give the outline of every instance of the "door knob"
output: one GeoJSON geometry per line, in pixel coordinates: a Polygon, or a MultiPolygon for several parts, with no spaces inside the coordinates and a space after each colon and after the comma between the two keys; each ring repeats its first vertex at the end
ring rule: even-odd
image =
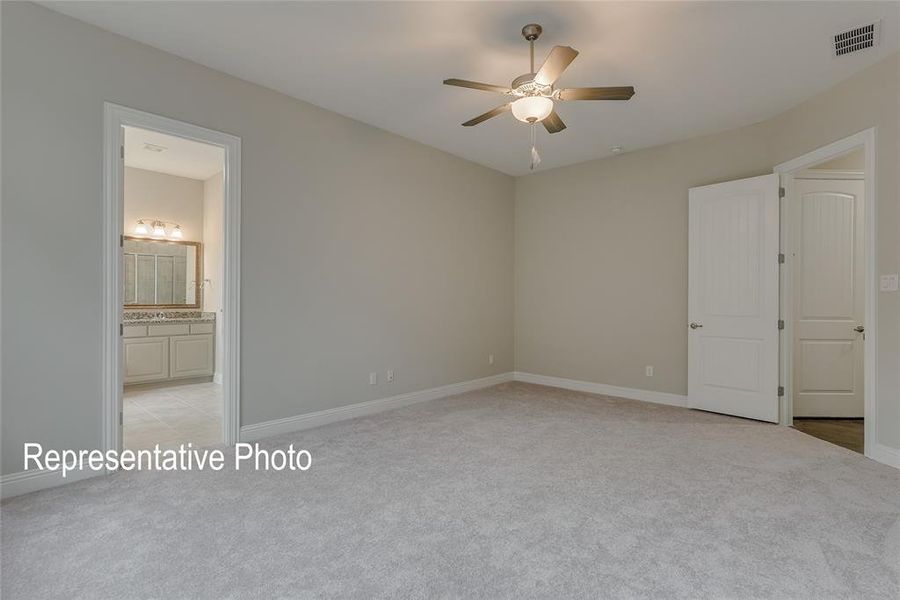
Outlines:
{"type": "Polygon", "coordinates": [[[702,326],[704,325],[695,322],[691,322],[690,324],[690,328],[692,329],[696,329],[704,327],[702,326]]]}
{"type": "Polygon", "coordinates": [[[860,326],[855,327],[854,330],[855,331],[861,333],[863,333],[865,330],[864,326],[858,325],[860,326]]]}

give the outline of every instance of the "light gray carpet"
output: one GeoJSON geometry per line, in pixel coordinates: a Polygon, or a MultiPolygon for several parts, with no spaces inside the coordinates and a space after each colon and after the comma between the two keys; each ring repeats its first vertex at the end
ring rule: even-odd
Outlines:
{"type": "Polygon", "coordinates": [[[122,473],[12,499],[2,505],[2,599],[26,598],[738,598],[898,598],[900,590],[900,476],[897,471],[791,429],[681,409],[516,383],[275,438],[267,446],[285,446],[290,440],[313,452],[313,468],[305,473],[122,473]]]}

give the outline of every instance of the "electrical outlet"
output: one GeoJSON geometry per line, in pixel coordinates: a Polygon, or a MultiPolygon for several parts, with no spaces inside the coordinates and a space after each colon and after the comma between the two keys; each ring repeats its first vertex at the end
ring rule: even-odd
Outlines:
{"type": "Polygon", "coordinates": [[[372,385],[376,385],[377,383],[377,373],[375,372],[370,372],[369,377],[369,384],[372,385]]]}
{"type": "Polygon", "coordinates": [[[885,292],[893,292],[898,291],[898,274],[890,274],[888,275],[880,275],[880,291],[885,292]]]}
{"type": "Polygon", "coordinates": [[[649,365],[645,367],[645,375],[648,377],[653,377],[654,373],[654,367],[649,365]]]}
{"type": "Polygon", "coordinates": [[[493,354],[489,354],[488,359],[488,363],[489,365],[493,365],[494,363],[494,356],[493,354]]]}
{"type": "Polygon", "coordinates": [[[386,374],[386,381],[389,383],[394,381],[394,371],[392,370],[388,370],[386,374]]]}

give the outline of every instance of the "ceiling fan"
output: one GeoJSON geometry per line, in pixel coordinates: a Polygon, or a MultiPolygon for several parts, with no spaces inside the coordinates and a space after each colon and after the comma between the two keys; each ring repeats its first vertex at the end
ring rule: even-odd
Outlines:
{"type": "MultiPolygon", "coordinates": [[[[471,127],[508,111],[518,120],[533,125],[540,121],[551,135],[561,131],[567,127],[555,110],[555,101],[596,100],[629,100],[634,94],[634,88],[630,86],[616,87],[554,88],[555,83],[579,53],[569,46],[554,46],[539,70],[534,69],[534,43],[542,34],[542,27],[538,24],[528,24],[522,28],[522,35],[530,43],[530,72],[519,76],[512,81],[509,87],[453,78],[444,80],[443,84],[498,93],[508,97],[508,102],[461,124],[465,127],[471,127]]],[[[540,159],[534,146],[534,131],[532,128],[532,168],[540,159]]]]}

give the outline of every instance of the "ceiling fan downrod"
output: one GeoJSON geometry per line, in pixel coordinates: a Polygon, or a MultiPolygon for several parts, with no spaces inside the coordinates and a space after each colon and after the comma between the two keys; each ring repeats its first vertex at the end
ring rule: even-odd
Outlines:
{"type": "Polygon", "coordinates": [[[521,32],[524,38],[529,42],[530,48],[530,68],[529,73],[535,73],[534,64],[534,43],[540,36],[542,32],[542,27],[538,24],[532,23],[524,26],[521,32]]]}

